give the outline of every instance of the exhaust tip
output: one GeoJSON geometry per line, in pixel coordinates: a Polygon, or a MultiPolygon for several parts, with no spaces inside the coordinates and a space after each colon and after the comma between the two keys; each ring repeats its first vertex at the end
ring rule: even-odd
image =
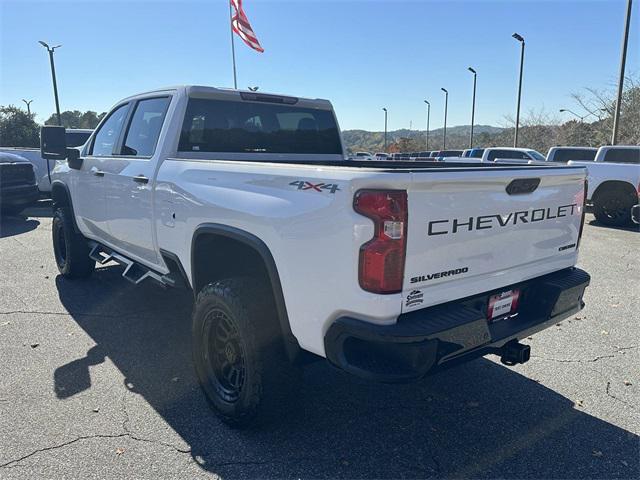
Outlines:
{"type": "Polygon", "coordinates": [[[508,343],[501,349],[501,363],[510,366],[518,364],[523,364],[530,360],[531,352],[530,346],[522,344],[514,340],[514,341],[508,343]]]}

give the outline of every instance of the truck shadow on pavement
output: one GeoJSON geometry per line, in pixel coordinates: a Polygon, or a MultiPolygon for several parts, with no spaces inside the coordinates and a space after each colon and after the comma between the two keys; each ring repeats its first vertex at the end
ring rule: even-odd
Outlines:
{"type": "Polygon", "coordinates": [[[57,397],[67,398],[91,388],[88,367],[109,358],[124,375],[126,388],[142,397],[180,437],[165,432],[128,414],[128,429],[138,437],[161,442],[193,458],[201,468],[225,478],[279,478],[288,477],[341,478],[498,478],[633,478],[640,468],[637,452],[638,436],[574,408],[573,402],[533,380],[484,358],[410,385],[382,385],[365,382],[338,371],[321,362],[307,366],[297,396],[290,399],[286,415],[265,428],[246,431],[230,430],[213,415],[200,391],[192,369],[190,345],[191,292],[182,291],[167,292],[153,283],[133,286],[120,277],[120,267],[102,267],[88,281],[74,282],[57,277],[56,282],[60,299],[75,321],[97,343],[84,358],[59,367],[53,375],[57,397]]]}
{"type": "Polygon", "coordinates": [[[17,214],[7,215],[0,213],[0,238],[6,238],[22,234],[36,229],[40,223],[38,220],[32,219],[22,215],[23,214],[17,214]]]}

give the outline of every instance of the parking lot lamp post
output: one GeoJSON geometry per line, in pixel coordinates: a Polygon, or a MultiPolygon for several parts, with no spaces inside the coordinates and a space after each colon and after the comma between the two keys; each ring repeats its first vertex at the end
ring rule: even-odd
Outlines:
{"type": "Polygon", "coordinates": [[[427,113],[426,132],[426,149],[428,152],[429,148],[429,132],[430,112],[430,103],[426,100],[424,100],[424,103],[427,104],[427,113]]]}
{"type": "Polygon", "coordinates": [[[619,79],[616,105],[615,106],[613,128],[611,144],[616,146],[618,133],[622,98],[624,83],[625,70],[627,51],[632,6],[632,0],[627,0],[627,8],[621,55],[619,79]]]}
{"type": "Polygon", "coordinates": [[[472,67],[468,67],[468,69],[473,75],[473,88],[472,105],[471,122],[471,126],[469,146],[470,149],[473,148],[473,143],[474,121],[475,109],[476,89],[476,85],[477,73],[472,67]]]}
{"type": "Polygon", "coordinates": [[[585,117],[589,115],[590,114],[584,115],[586,116],[581,116],[578,114],[569,109],[560,109],[559,112],[561,113],[565,113],[563,112],[569,113],[580,119],[581,124],[583,122],[585,117]]]}
{"type": "Polygon", "coordinates": [[[30,105],[33,101],[34,100],[28,100],[22,99],[22,101],[26,104],[27,108],[28,115],[31,116],[30,105]]]}
{"type": "Polygon", "coordinates": [[[385,118],[384,123],[384,147],[385,153],[387,150],[387,117],[388,113],[386,108],[383,107],[384,115],[385,118]]]}
{"type": "Polygon", "coordinates": [[[513,33],[512,37],[521,43],[521,52],[520,61],[519,80],[518,93],[517,104],[516,119],[515,128],[514,143],[514,147],[517,147],[518,143],[519,119],[520,113],[521,97],[522,87],[523,69],[524,55],[525,45],[525,41],[523,37],[517,33],[513,33]]]}
{"type": "Polygon", "coordinates": [[[54,60],[53,56],[55,49],[60,47],[63,45],[57,45],[53,47],[49,47],[49,45],[42,41],[38,41],[42,46],[46,48],[49,54],[53,85],[54,94],[56,109],[57,121],[59,126],[62,126],[61,119],[57,87],[56,76],[55,71],[54,60]]]}
{"type": "Polygon", "coordinates": [[[448,97],[448,92],[445,88],[441,88],[441,89],[445,94],[445,101],[444,118],[443,139],[443,145],[442,149],[445,150],[446,148],[446,135],[447,119],[448,97]]]}

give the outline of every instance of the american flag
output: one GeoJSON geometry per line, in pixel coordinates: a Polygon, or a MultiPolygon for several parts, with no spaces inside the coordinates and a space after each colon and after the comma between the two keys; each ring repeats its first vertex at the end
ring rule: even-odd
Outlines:
{"type": "Polygon", "coordinates": [[[259,52],[264,52],[264,50],[261,46],[246,16],[242,7],[242,0],[230,0],[231,4],[235,11],[235,15],[233,15],[231,21],[233,30],[248,46],[259,52]]]}

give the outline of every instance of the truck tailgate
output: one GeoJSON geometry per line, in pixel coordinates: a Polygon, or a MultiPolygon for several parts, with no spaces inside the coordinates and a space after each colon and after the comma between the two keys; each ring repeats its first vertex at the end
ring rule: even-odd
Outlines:
{"type": "Polygon", "coordinates": [[[408,191],[408,209],[407,248],[403,289],[403,311],[409,311],[494,290],[574,265],[576,260],[578,239],[582,221],[585,171],[581,168],[527,166],[518,168],[465,169],[436,172],[414,172],[408,191]]]}

